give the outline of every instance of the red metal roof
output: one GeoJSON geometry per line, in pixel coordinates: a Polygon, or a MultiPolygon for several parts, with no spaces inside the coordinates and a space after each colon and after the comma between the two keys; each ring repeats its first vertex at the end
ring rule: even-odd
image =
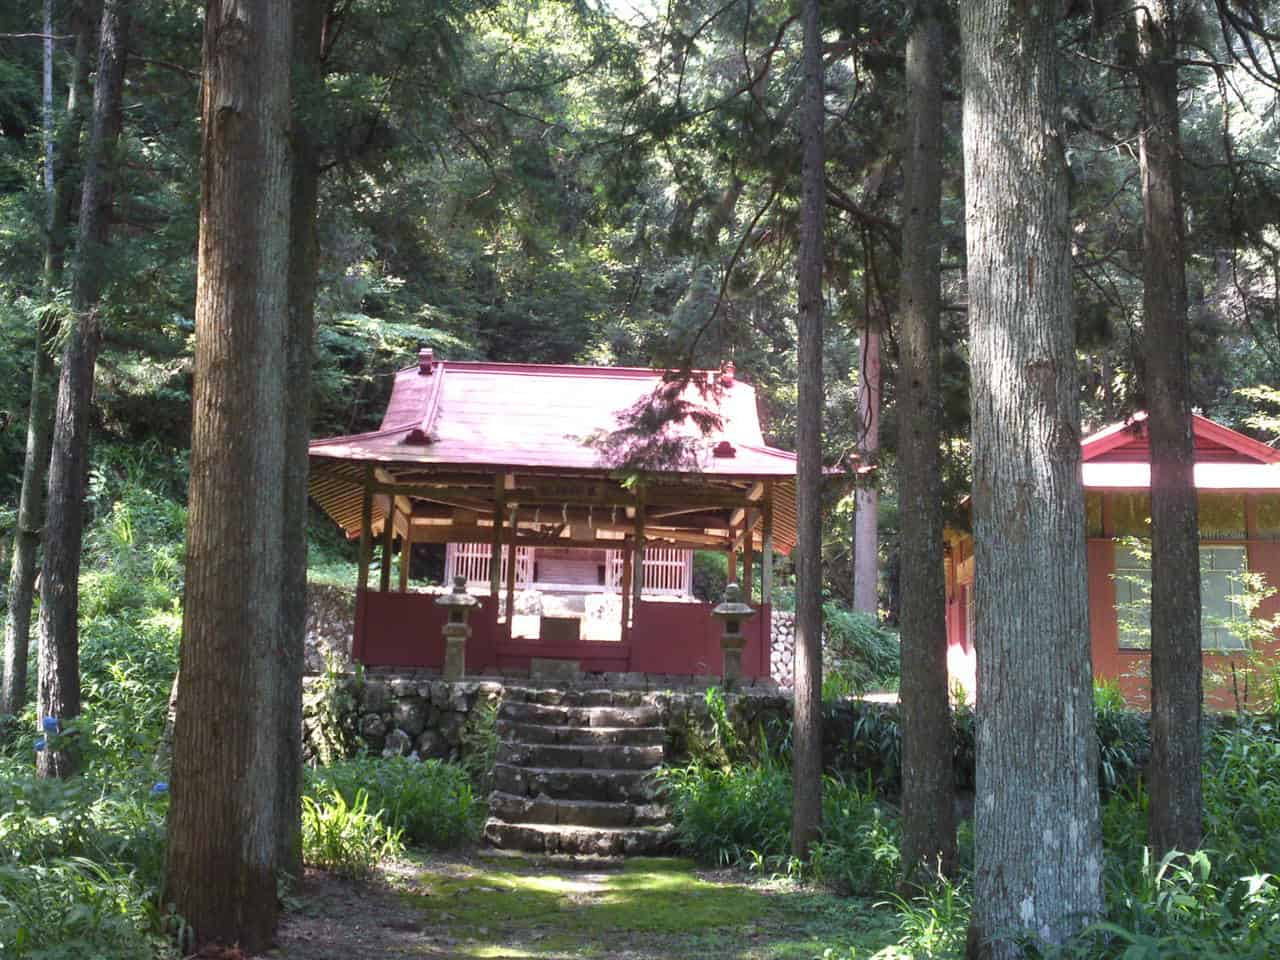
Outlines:
{"type": "MultiPolygon", "coordinates": [[[[1196,463],[1206,465],[1212,463],[1224,469],[1209,472],[1220,486],[1231,473],[1230,465],[1245,467],[1251,465],[1280,463],[1280,452],[1264,444],[1199,415],[1193,415],[1192,424],[1196,463]]],[[[1145,413],[1139,412],[1129,420],[1109,426],[1085,439],[1082,444],[1082,458],[1085,464],[1096,463],[1126,464],[1135,467],[1149,465],[1150,455],[1145,413]]],[[[1238,477],[1242,479],[1251,472],[1245,470],[1238,477]]],[[[1118,485],[1135,486],[1147,484],[1126,483],[1118,485]]],[[[1130,475],[1136,477],[1137,473],[1130,471],[1130,475]]],[[[1124,471],[1115,471],[1118,476],[1124,471]]]]}
{"type": "MultiPolygon", "coordinates": [[[[627,425],[625,413],[664,385],[664,371],[655,369],[448,361],[435,361],[428,375],[416,366],[397,372],[388,407],[378,432],[316,440],[310,446],[312,457],[408,464],[537,470],[606,470],[615,467],[596,440],[627,425]]],[[[795,454],[766,446],[758,418],[754,388],[738,380],[719,386],[719,372],[701,371],[718,386],[705,394],[695,385],[686,386],[680,398],[720,417],[721,425],[705,434],[689,420],[668,425],[664,436],[681,438],[691,459],[670,472],[708,474],[729,477],[792,477],[795,473],[795,454]],[[713,449],[726,440],[733,448],[733,456],[715,456],[713,449]]]]}

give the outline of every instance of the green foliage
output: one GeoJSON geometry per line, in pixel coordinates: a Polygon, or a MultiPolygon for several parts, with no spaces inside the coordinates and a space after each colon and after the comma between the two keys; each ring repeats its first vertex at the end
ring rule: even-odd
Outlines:
{"type": "Polygon", "coordinates": [[[848,895],[873,895],[892,889],[900,869],[898,825],[878,802],[869,781],[865,789],[837,777],[826,777],[823,786],[823,820],[820,840],[811,850],[811,867],[814,878],[848,895]]]}
{"type": "Polygon", "coordinates": [[[850,610],[835,602],[827,602],[823,607],[825,634],[825,646],[823,672],[823,700],[832,700],[865,693],[873,689],[895,689],[900,673],[900,644],[896,634],[881,627],[875,617],[869,614],[850,610]]]}
{"type": "Polygon", "coordinates": [[[792,782],[786,769],[776,764],[755,764],[722,769],[693,763],[683,767],[666,769],[663,773],[663,781],[681,849],[700,861],[720,865],[745,863],[753,856],[761,858],[781,858],[789,852],[792,782]]]}
{"type": "Polygon", "coordinates": [[[939,877],[937,883],[910,900],[894,895],[893,900],[898,909],[902,936],[899,943],[907,955],[915,960],[959,960],[964,954],[971,908],[970,892],[967,880],[954,881],[939,877]]]}
{"type": "Polygon", "coordinates": [[[72,856],[29,865],[13,864],[0,865],[0,954],[9,960],[126,960],[173,955],[160,930],[168,919],[160,916],[151,905],[152,894],[132,873],[113,870],[91,860],[72,856]]]}
{"type": "Polygon", "coordinates": [[[498,750],[499,738],[497,726],[498,706],[496,702],[486,700],[477,702],[469,713],[461,732],[461,764],[468,776],[477,797],[487,797],[493,788],[493,769],[498,750]]]}
{"type": "Polygon", "coordinates": [[[302,835],[304,860],[309,864],[352,879],[362,879],[368,876],[384,858],[395,856],[403,851],[400,830],[394,830],[382,821],[382,811],[368,812],[369,794],[363,789],[357,789],[353,800],[350,804],[338,789],[325,785],[316,796],[304,795],[302,799],[302,835]]]}
{"type": "Polygon", "coordinates": [[[1205,845],[1236,867],[1259,873],[1280,873],[1280,738],[1275,717],[1262,717],[1214,731],[1209,737],[1204,756],[1204,775],[1205,845]]]}
{"type": "MultiPolygon", "coordinates": [[[[718,768],[693,763],[663,771],[663,781],[681,849],[698,860],[719,865],[748,864],[757,870],[804,876],[805,868],[791,857],[790,842],[792,783],[789,769],[772,761],[718,768]]],[[[811,852],[809,876],[849,894],[866,894],[890,889],[899,867],[897,825],[877,802],[872,791],[835,777],[826,777],[823,792],[824,813],[821,838],[811,852]]]]}
{"type": "Polygon", "coordinates": [[[1238,960],[1262,960],[1276,956],[1280,948],[1280,884],[1268,873],[1225,878],[1213,865],[1210,854],[1201,851],[1189,854],[1173,851],[1156,864],[1145,858],[1136,885],[1109,889],[1108,919],[1089,928],[1063,949],[1050,952],[1050,956],[1128,960],[1198,960],[1205,957],[1229,957],[1238,960]]]}
{"type": "Polygon", "coordinates": [[[28,762],[0,757],[0,905],[0,956],[20,958],[100,956],[111,959],[158,955],[158,937],[171,922],[160,910],[158,896],[164,861],[164,794],[135,773],[120,771],[120,778],[85,776],[66,782],[38,780],[28,762]]]}
{"type": "Polygon", "coordinates": [[[354,681],[350,679],[334,654],[328,651],[325,657],[325,671],[311,687],[307,700],[311,730],[311,741],[316,753],[316,759],[322,767],[351,758],[364,744],[354,728],[354,720],[357,710],[359,689],[363,679],[362,668],[357,663],[354,681]]]}
{"type": "Polygon", "coordinates": [[[1128,708],[1117,685],[1101,680],[1095,684],[1095,702],[1096,730],[1099,742],[1099,780],[1104,794],[1133,784],[1150,757],[1149,723],[1145,715],[1128,708]]]}
{"type": "Polygon", "coordinates": [[[325,797],[330,792],[340,793],[348,806],[355,806],[359,792],[367,793],[371,809],[381,811],[387,826],[402,834],[406,843],[441,848],[456,845],[477,835],[484,809],[474,793],[466,769],[436,760],[419,761],[404,757],[382,758],[361,756],[307,771],[307,793],[313,800],[325,797]]]}

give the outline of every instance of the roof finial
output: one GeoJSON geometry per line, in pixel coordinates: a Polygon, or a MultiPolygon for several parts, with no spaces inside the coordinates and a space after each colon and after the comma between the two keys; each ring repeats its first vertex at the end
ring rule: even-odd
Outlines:
{"type": "Polygon", "coordinates": [[[731,360],[724,363],[721,368],[720,379],[721,385],[725,387],[730,387],[734,385],[735,381],[735,363],[731,360]]]}
{"type": "Polygon", "coordinates": [[[434,360],[434,352],[432,348],[428,347],[423,347],[418,351],[419,369],[419,374],[429,376],[433,374],[434,360]]]}

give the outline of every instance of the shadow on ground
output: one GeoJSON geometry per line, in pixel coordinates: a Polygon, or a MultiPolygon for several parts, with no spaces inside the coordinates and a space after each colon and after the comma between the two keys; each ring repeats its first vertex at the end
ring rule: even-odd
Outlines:
{"type": "Polygon", "coordinates": [[[473,851],[455,855],[425,855],[389,866],[378,882],[354,886],[311,871],[288,907],[275,956],[299,960],[346,960],[350,958],[417,957],[657,960],[661,958],[712,957],[728,960],[798,960],[891,957],[900,933],[896,912],[867,900],[839,898],[784,882],[752,882],[739,871],[701,871],[690,861],[674,859],[634,859],[621,863],[544,863],[473,851]]]}

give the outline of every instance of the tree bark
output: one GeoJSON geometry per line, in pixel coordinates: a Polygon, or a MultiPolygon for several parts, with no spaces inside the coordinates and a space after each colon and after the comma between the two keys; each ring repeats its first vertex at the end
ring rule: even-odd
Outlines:
{"type": "Polygon", "coordinates": [[[1172,849],[1198,850],[1202,837],[1201,745],[1202,671],[1198,518],[1191,411],[1179,106],[1176,8],[1172,0],[1154,0],[1135,9],[1140,99],[1139,141],[1144,213],[1144,340],[1145,384],[1150,430],[1152,551],[1151,632],[1152,759],[1149,770],[1149,839],[1158,856],[1172,849]]]}
{"type": "Polygon", "coordinates": [[[294,0],[294,110],[291,139],[293,159],[291,189],[288,338],[286,352],[287,375],[286,392],[288,434],[286,439],[285,500],[283,511],[284,587],[284,626],[280,653],[281,781],[279,795],[278,864],[281,871],[300,878],[303,867],[300,832],[302,773],[302,683],[306,619],[307,517],[310,422],[311,367],[318,260],[317,222],[319,170],[314,131],[324,92],[320,57],[327,0],[294,0]]]}
{"type": "Polygon", "coordinates": [[[1102,864],[1085,562],[1085,532],[1072,300],[1067,181],[1056,80],[1056,7],[978,0],[961,6],[964,58],[964,131],[972,373],[973,493],[978,684],[974,907],[969,942],[970,958],[1022,957],[1021,937],[1057,944],[1100,915],[1102,904],[1102,864]]]}
{"type": "MultiPolygon", "coordinates": [[[[0,714],[16,715],[25,707],[29,653],[30,624],[39,548],[44,520],[44,500],[49,462],[52,426],[55,320],[51,316],[37,319],[23,471],[9,585],[9,601],[6,615],[2,681],[0,685],[0,714]]],[[[73,7],[71,28],[75,41],[66,117],[54,143],[52,111],[46,117],[46,178],[48,210],[43,285],[46,304],[51,304],[56,290],[62,284],[70,211],[76,193],[71,171],[76,168],[88,94],[89,61],[94,36],[93,19],[83,4],[73,7]]],[[[52,76],[46,72],[51,97],[52,76]]],[[[51,14],[46,0],[46,17],[51,14]]]]}
{"type": "MultiPolygon", "coordinates": [[[[48,476],[48,524],[41,580],[41,647],[38,659],[38,716],[59,718],[64,724],[79,716],[78,584],[84,521],[83,498],[89,451],[89,417],[100,332],[99,313],[110,224],[114,174],[122,114],[121,104],[129,17],[127,0],[107,0],[103,5],[90,135],[86,151],[80,209],[80,237],[75,259],[71,301],[75,324],[68,334],[63,354],[48,476]]],[[[75,744],[38,753],[37,770],[42,777],[66,777],[75,770],[75,744]]]]}
{"type": "Polygon", "coordinates": [[[822,429],[823,389],[822,352],[823,303],[824,137],[823,77],[818,0],[805,0],[803,7],[804,41],[803,61],[804,89],[800,117],[803,148],[801,235],[797,268],[799,281],[797,453],[797,574],[794,673],[793,782],[792,853],[805,861],[820,831],[822,810],[821,701],[822,566],[821,545],[822,429]]]}
{"type": "MultiPolygon", "coordinates": [[[[878,588],[879,566],[878,541],[878,491],[876,471],[864,474],[865,480],[855,488],[853,588],[853,609],[878,617],[878,588]]],[[[869,295],[867,301],[867,320],[860,357],[858,403],[858,449],[862,466],[873,466],[878,459],[882,379],[881,372],[881,331],[869,295]]]]}
{"type": "Polygon", "coordinates": [[[939,338],[940,316],[942,101],[942,26],[935,0],[918,0],[912,13],[912,28],[907,47],[907,138],[904,168],[901,296],[899,313],[898,434],[898,483],[901,520],[900,567],[902,602],[900,617],[902,664],[901,686],[903,809],[901,858],[905,885],[922,885],[955,869],[956,849],[954,813],[953,736],[949,704],[946,646],[941,467],[939,424],[941,416],[939,338]]]}
{"type": "Polygon", "coordinates": [[[202,189],[196,311],[196,340],[185,608],[175,735],[166,896],[191,926],[197,943],[218,942],[256,952],[267,946],[276,922],[282,800],[281,766],[290,749],[281,738],[291,718],[280,652],[288,648],[285,599],[287,555],[283,536],[290,480],[286,432],[288,414],[290,229],[291,219],[290,113],[293,5],[265,0],[209,0],[205,19],[202,112],[202,189]]]}

